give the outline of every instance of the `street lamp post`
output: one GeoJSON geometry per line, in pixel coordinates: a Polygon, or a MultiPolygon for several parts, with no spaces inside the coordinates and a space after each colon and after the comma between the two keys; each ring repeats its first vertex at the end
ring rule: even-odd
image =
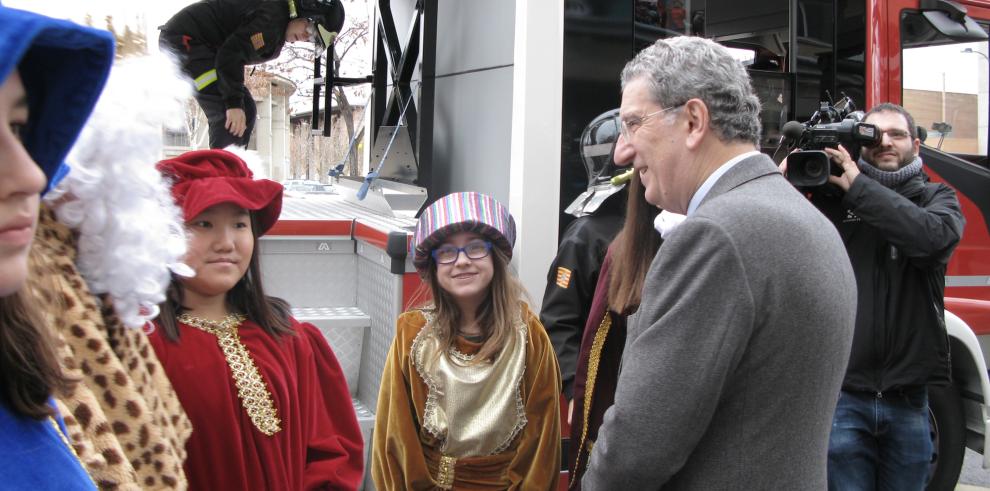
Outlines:
{"type": "MultiPolygon", "coordinates": [[[[977,148],[985,152],[987,148],[987,117],[986,110],[978,111],[978,127],[977,136],[978,134],[977,148]]],[[[980,103],[980,99],[987,101],[986,84],[986,79],[982,77],[988,73],[984,71],[981,75],[981,87],[978,91],[978,107],[987,107],[980,103]]],[[[990,67],[990,56],[983,52],[975,50],[971,47],[965,47],[959,52],[964,53],[973,53],[981,55],[988,63],[990,67]]]]}
{"type": "Polygon", "coordinates": [[[973,50],[971,47],[966,47],[959,52],[964,53],[971,53],[978,54],[982,56],[989,62],[990,62],[990,57],[986,54],[982,52],[973,50]]]}

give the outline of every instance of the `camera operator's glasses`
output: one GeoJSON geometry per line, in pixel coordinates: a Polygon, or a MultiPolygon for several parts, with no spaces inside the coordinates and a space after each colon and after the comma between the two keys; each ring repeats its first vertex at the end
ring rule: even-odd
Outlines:
{"type": "Polygon", "coordinates": [[[456,262],[460,253],[463,252],[467,258],[474,260],[482,259],[488,256],[492,247],[492,243],[488,241],[476,240],[470,242],[463,247],[457,247],[450,245],[443,245],[433,250],[431,254],[436,263],[441,264],[448,264],[456,262]]]}
{"type": "Polygon", "coordinates": [[[904,130],[900,129],[896,129],[883,130],[878,128],[879,137],[876,144],[872,146],[878,146],[882,141],[883,135],[885,135],[893,141],[905,140],[910,138],[910,133],[904,130]]]}
{"type": "Polygon", "coordinates": [[[621,117],[617,116],[621,137],[628,142],[630,141],[632,136],[638,128],[644,124],[649,119],[659,114],[675,109],[680,108],[684,104],[677,104],[679,105],[672,106],[650,113],[638,118],[634,118],[628,121],[622,119],[621,117]]]}

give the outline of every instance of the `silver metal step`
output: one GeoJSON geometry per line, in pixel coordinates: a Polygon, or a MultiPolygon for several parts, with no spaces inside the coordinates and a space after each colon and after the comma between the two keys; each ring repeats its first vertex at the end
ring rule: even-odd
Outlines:
{"type": "Polygon", "coordinates": [[[361,360],[362,348],[365,331],[370,325],[371,321],[369,316],[356,307],[307,307],[291,309],[293,316],[301,322],[309,322],[319,329],[324,336],[341,366],[347,382],[350,394],[353,398],[357,393],[361,360]]]}
{"type": "Polygon", "coordinates": [[[370,476],[371,456],[373,429],[375,419],[375,415],[373,411],[365,406],[361,401],[356,398],[352,398],[352,401],[361,431],[364,442],[364,476],[361,489],[366,490],[375,490],[374,486],[370,476]]]}

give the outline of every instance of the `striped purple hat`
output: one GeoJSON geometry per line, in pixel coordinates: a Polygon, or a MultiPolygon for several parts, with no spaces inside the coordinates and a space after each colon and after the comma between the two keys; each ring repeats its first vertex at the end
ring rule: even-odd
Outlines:
{"type": "Polygon", "coordinates": [[[428,268],[431,258],[431,251],[442,243],[449,236],[462,231],[474,232],[484,236],[511,259],[515,236],[515,223],[507,208],[490,196],[475,192],[463,192],[450,194],[439,199],[424,210],[418,221],[414,237],[415,248],[413,263],[422,276],[428,268]]]}

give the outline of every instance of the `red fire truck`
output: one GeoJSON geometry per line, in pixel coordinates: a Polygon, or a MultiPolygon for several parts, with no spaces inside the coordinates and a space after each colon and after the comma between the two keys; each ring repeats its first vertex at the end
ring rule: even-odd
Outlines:
{"type": "MultiPolygon", "coordinates": [[[[577,145],[582,128],[597,115],[619,105],[618,73],[639,49],[659,38],[677,34],[707,36],[734,49],[748,69],[762,102],[763,150],[774,152],[786,121],[807,121],[822,101],[848,96],[863,109],[887,100],[905,105],[928,134],[921,153],[928,173],[956,188],[967,220],[964,236],[947,271],[945,323],[952,349],[953,386],[931,389],[933,433],[937,449],[930,489],[953,489],[967,447],[984,454],[983,467],[990,467],[986,449],[990,434],[989,383],[986,361],[990,343],[990,174],[987,158],[990,64],[986,32],[990,26],[990,0],[953,2],[941,0],[566,0],[558,9],[563,18],[560,34],[543,38],[562,41],[559,111],[545,111],[546,119],[559,117],[560,143],[560,182],[541,182],[541,193],[559,199],[559,206],[517,206],[524,214],[555,215],[585,189],[585,173],[577,145]]],[[[342,179],[338,195],[288,198],[281,222],[262,242],[263,264],[271,289],[297,307],[297,318],[314,322],[323,330],[344,367],[367,442],[371,434],[382,368],[398,316],[419,282],[407,256],[414,213],[424,200],[467,188],[489,192],[512,204],[510,169],[475,163],[480,159],[508,162],[515,106],[496,101],[503,95],[538,106],[548,100],[546,93],[525,97],[524,69],[540,72],[513,52],[512,33],[495,31],[513,26],[531,38],[540,31],[526,23],[553,10],[543,2],[464,3],[439,16],[439,0],[378,0],[376,12],[376,72],[369,131],[380,150],[397,131],[412,144],[403,146],[401,159],[386,162],[365,200],[354,200],[361,182],[342,179]],[[395,28],[410,25],[404,34],[395,28]]],[[[546,268],[523,247],[516,252],[526,274],[541,276],[546,268]]],[[[552,142],[555,135],[542,135],[541,144],[552,142]]],[[[559,213],[561,230],[569,218],[559,213]]],[[[370,159],[376,165],[384,151],[370,159]]],[[[536,294],[543,288],[526,285],[536,294]]]]}
{"type": "Polygon", "coordinates": [[[988,126],[988,29],[990,25],[990,1],[901,0],[755,0],[744,2],[725,0],[635,0],[629,5],[623,2],[574,1],[580,8],[565,16],[561,203],[568,203],[581,188],[567,185],[581,175],[580,158],[571,142],[576,141],[584,122],[619,104],[614,77],[633,54],[659,38],[677,34],[707,36],[733,49],[747,68],[762,103],[763,151],[773,154],[780,142],[783,125],[789,120],[807,121],[820,106],[820,101],[848,96],[863,110],[885,101],[903,104],[929,133],[921,152],[928,173],[956,189],[967,221],[964,236],[946,272],[946,324],[952,352],[953,387],[931,389],[932,423],[937,450],[929,489],[952,489],[956,483],[966,446],[984,454],[983,467],[990,466],[987,449],[990,421],[986,397],[990,394],[986,358],[990,344],[990,173],[987,156],[988,126]],[[672,16],[671,6],[687,8],[687,15],[672,16]]]}
{"type": "Polygon", "coordinates": [[[962,2],[890,0],[866,2],[865,107],[886,101],[903,104],[929,133],[921,152],[927,173],[956,189],[967,222],[962,241],[956,251],[946,273],[945,322],[950,338],[954,385],[947,388],[931,388],[931,402],[938,453],[930,489],[952,489],[959,473],[964,445],[984,454],[983,467],[990,465],[987,449],[990,419],[986,398],[990,393],[986,362],[990,339],[990,174],[987,158],[988,68],[986,31],[990,22],[990,1],[968,1],[962,2]],[[959,77],[970,86],[948,85],[946,77],[959,77]],[[934,86],[925,80],[941,73],[941,91],[936,77],[934,86]]]}

